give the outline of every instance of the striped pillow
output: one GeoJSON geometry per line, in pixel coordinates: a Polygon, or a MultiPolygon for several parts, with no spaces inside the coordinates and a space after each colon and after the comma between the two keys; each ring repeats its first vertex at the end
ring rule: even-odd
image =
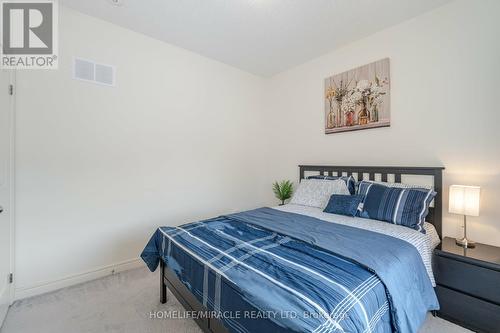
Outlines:
{"type": "Polygon", "coordinates": [[[339,179],[343,180],[346,184],[351,195],[354,195],[356,191],[356,183],[355,179],[351,176],[330,176],[318,175],[314,175],[312,176],[308,176],[307,179],[314,179],[331,180],[335,180],[339,179]]]}
{"type": "MultiPolygon", "coordinates": [[[[363,180],[356,183],[356,194],[365,195],[366,195],[367,188],[368,188],[370,184],[377,184],[389,187],[404,188],[412,188],[416,189],[429,190],[434,188],[432,186],[401,183],[384,182],[378,181],[367,180],[363,180]]],[[[433,202],[431,201],[430,207],[434,206],[433,205],[433,202]]]]}
{"type": "Polygon", "coordinates": [[[361,212],[359,214],[360,217],[384,221],[414,229],[419,231],[425,234],[424,223],[429,210],[429,205],[437,193],[431,189],[417,188],[405,188],[391,187],[369,182],[362,181],[359,186],[359,194],[365,195],[361,212]]]}

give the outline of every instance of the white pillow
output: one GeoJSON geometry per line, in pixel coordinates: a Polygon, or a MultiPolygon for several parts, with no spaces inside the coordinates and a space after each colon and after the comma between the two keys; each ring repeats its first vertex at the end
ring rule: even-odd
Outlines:
{"type": "Polygon", "coordinates": [[[324,209],[328,203],[331,195],[334,194],[351,195],[344,180],[340,179],[336,180],[308,179],[303,179],[299,185],[295,193],[290,202],[292,204],[314,207],[324,209]]]}
{"type": "Polygon", "coordinates": [[[430,239],[431,245],[433,251],[441,242],[441,241],[434,226],[430,223],[428,222],[424,222],[424,228],[426,232],[426,237],[427,235],[430,239]]]}

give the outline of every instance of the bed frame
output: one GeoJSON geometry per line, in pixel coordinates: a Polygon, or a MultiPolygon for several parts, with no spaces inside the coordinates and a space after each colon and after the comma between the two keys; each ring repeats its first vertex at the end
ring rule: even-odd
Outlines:
{"type": "MultiPolygon", "coordinates": [[[[398,183],[402,183],[402,176],[409,175],[431,176],[433,179],[433,186],[437,194],[434,200],[434,207],[430,207],[429,213],[426,220],[434,225],[439,236],[442,237],[442,173],[445,167],[396,167],[358,166],[333,166],[311,165],[299,165],[300,181],[306,177],[306,173],[334,176],[343,175],[352,176],[358,180],[378,180],[386,182],[392,177],[391,181],[398,183]]],[[[160,259],[160,302],[163,304],[167,302],[167,287],[183,306],[186,311],[208,311],[185,286],[180,281],[174,273],[165,267],[164,261],[160,259]]],[[[206,333],[227,333],[229,332],[219,319],[202,317],[203,318],[195,318],[196,324],[206,333]]]]}

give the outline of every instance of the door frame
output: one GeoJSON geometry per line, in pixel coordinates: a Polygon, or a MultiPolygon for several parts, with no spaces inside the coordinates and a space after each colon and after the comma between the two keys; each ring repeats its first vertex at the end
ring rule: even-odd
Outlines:
{"type": "Polygon", "coordinates": [[[9,76],[9,81],[12,86],[12,94],[10,97],[9,120],[9,164],[8,168],[9,172],[9,192],[10,200],[9,205],[10,242],[10,271],[13,275],[13,281],[10,286],[9,291],[9,303],[11,306],[15,298],[16,273],[15,270],[16,267],[15,262],[15,228],[16,214],[15,216],[16,208],[15,200],[16,196],[15,194],[16,164],[16,156],[15,152],[16,144],[15,126],[16,122],[16,95],[17,91],[16,80],[16,70],[8,70],[9,76]]]}

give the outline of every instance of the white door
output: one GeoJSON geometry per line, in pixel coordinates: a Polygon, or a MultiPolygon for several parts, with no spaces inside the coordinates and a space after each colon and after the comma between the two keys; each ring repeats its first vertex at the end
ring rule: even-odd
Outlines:
{"type": "Polygon", "coordinates": [[[0,310],[0,327],[3,322],[12,298],[11,293],[10,273],[12,272],[12,234],[13,226],[11,225],[12,211],[12,165],[12,153],[11,151],[13,134],[11,133],[13,121],[13,96],[11,96],[10,85],[13,83],[14,72],[0,69],[0,211],[0,310]]]}

